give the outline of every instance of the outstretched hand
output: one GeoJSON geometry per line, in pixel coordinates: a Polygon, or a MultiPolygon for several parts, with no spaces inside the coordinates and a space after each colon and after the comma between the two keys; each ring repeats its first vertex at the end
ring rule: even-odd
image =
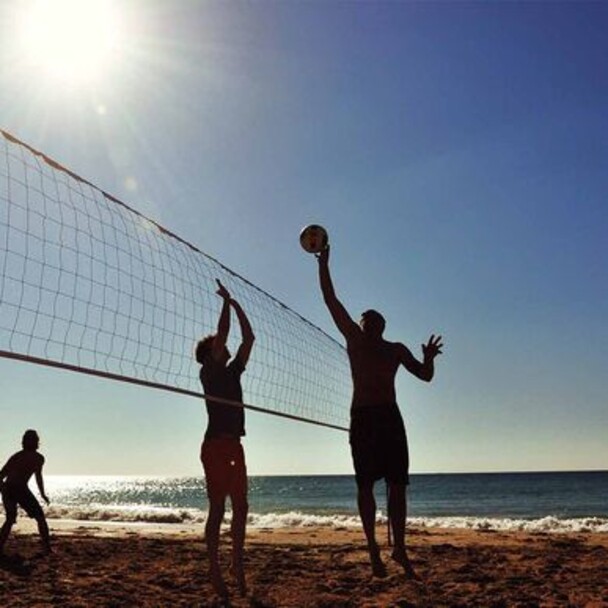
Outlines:
{"type": "Polygon", "coordinates": [[[217,289],[216,294],[226,300],[230,300],[231,297],[229,292],[226,288],[220,281],[219,279],[215,279],[218,286],[218,291],[217,289]]]}
{"type": "Polygon", "coordinates": [[[424,343],[422,346],[423,353],[425,360],[430,360],[434,359],[437,355],[442,353],[443,345],[441,341],[442,340],[441,336],[436,336],[433,334],[429,339],[426,345],[424,343]]]}

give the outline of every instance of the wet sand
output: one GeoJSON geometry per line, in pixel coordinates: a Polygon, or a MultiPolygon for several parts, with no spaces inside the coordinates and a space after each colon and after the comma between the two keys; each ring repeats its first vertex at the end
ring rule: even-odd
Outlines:
{"type": "MultiPolygon", "coordinates": [[[[388,573],[385,578],[372,578],[361,529],[299,528],[249,531],[246,544],[247,596],[241,599],[233,583],[227,575],[231,606],[280,607],[441,607],[445,606],[478,607],[545,606],[595,607],[608,606],[608,534],[541,534],[435,529],[413,529],[409,531],[409,554],[420,580],[410,580],[390,557],[390,548],[382,547],[388,573]]],[[[223,606],[214,595],[206,573],[206,554],[201,527],[147,524],[132,525],[49,521],[54,539],[54,555],[39,556],[39,542],[30,522],[20,523],[9,540],[0,563],[0,604],[11,608],[55,606],[68,607],[175,607],[223,606]]],[[[222,563],[228,568],[230,539],[228,532],[222,534],[222,563]]],[[[379,539],[384,543],[386,534],[381,529],[379,539]]]]}

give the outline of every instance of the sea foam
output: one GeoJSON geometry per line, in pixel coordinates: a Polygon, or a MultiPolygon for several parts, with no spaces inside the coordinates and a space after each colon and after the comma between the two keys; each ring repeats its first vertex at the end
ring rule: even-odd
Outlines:
{"type": "MultiPolygon", "coordinates": [[[[532,519],[450,516],[452,517],[410,517],[407,524],[420,528],[453,528],[486,531],[522,531],[532,533],[608,533],[608,518],[591,517],[583,518],[560,518],[553,516],[532,519]]],[[[47,510],[47,517],[51,519],[86,521],[95,521],[190,524],[203,524],[206,520],[206,512],[200,509],[163,507],[140,505],[109,505],[93,503],[85,506],[59,505],[51,505],[47,510]]],[[[248,526],[257,529],[298,528],[325,527],[335,529],[354,528],[361,527],[358,515],[333,513],[316,514],[299,511],[259,513],[252,512],[248,516],[248,526]]],[[[380,524],[386,523],[386,516],[380,512],[376,520],[380,524]]],[[[231,521],[231,512],[227,511],[225,520],[226,524],[231,521]]]]}
{"type": "Polygon", "coordinates": [[[552,515],[540,518],[532,519],[510,518],[460,517],[414,517],[409,520],[412,525],[422,527],[454,528],[487,531],[521,531],[533,533],[564,533],[568,532],[589,533],[608,533],[608,519],[595,517],[581,518],[559,518],[552,515]]]}

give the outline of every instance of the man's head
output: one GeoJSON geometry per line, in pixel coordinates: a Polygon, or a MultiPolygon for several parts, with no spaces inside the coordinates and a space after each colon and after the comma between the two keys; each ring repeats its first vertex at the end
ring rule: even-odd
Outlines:
{"type": "Polygon", "coordinates": [[[25,432],[22,439],[22,445],[24,449],[29,450],[34,450],[38,449],[39,445],[39,436],[35,430],[30,429],[25,432]]]}
{"type": "MultiPolygon", "coordinates": [[[[200,365],[204,365],[207,359],[211,354],[216,336],[212,334],[201,339],[197,344],[195,348],[195,358],[200,365]]],[[[230,354],[227,348],[225,346],[220,363],[226,364],[230,358],[230,354]]]]}
{"type": "Polygon", "coordinates": [[[363,312],[360,319],[359,324],[364,334],[373,337],[381,337],[385,328],[385,319],[378,311],[371,309],[363,312]]]}

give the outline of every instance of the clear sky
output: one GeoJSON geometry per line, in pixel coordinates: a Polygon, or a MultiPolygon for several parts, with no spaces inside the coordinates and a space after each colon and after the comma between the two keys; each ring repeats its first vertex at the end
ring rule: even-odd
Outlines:
{"type": "MultiPolygon", "coordinates": [[[[115,13],[72,10],[53,23],[66,47],[56,50],[56,39],[23,34],[28,2],[3,3],[0,12],[0,126],[183,237],[338,338],[318,291],[315,260],[300,250],[297,237],[302,225],[321,222],[330,232],[333,277],[338,295],[354,316],[372,306],[386,314],[388,339],[405,342],[416,354],[431,333],[442,333],[446,347],[430,386],[399,372],[398,397],[408,428],[413,472],[608,469],[606,374],[608,364],[608,35],[608,5],[600,2],[225,2],[118,0],[106,3],[115,13]],[[70,48],[70,14],[81,34],[70,48]]],[[[49,474],[200,474],[198,451],[206,420],[203,404],[194,399],[9,361],[0,361],[0,458],[10,455],[28,426],[40,430],[49,474]]],[[[347,434],[249,413],[246,446],[250,474],[351,472],[347,434]]]]}

